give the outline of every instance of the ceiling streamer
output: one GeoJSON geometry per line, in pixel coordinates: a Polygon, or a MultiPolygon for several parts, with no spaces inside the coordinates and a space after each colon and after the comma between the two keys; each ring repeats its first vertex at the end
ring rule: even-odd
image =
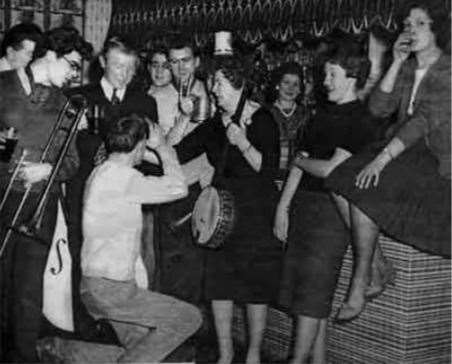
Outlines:
{"type": "MultiPolygon", "coordinates": [[[[396,28],[394,12],[405,0],[164,0],[149,1],[141,0],[112,0],[113,6],[113,13],[111,22],[110,33],[131,33],[140,39],[145,35],[153,34],[160,37],[177,32],[181,32],[189,34],[197,34],[197,41],[204,44],[214,32],[220,30],[233,30],[240,34],[246,34],[246,38],[256,40],[270,31],[277,40],[285,41],[290,34],[303,34],[313,36],[323,36],[337,26],[348,32],[358,33],[364,31],[375,22],[394,32],[396,28]]],[[[451,0],[443,0],[448,4],[451,0]]]]}

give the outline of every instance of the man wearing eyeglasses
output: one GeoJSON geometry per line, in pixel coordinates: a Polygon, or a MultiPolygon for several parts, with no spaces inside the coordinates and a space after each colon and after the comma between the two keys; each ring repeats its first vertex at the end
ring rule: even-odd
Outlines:
{"type": "MultiPolygon", "coordinates": [[[[59,114],[67,100],[61,89],[78,74],[82,59],[87,59],[91,56],[92,46],[83,39],[75,28],[54,28],[44,35],[44,55],[31,63],[23,74],[12,70],[0,73],[0,130],[15,128],[17,132],[17,145],[9,163],[5,159],[0,164],[0,196],[2,196],[11,177],[11,169],[16,165],[23,151],[27,150],[26,161],[19,170],[19,180],[14,183],[9,198],[0,215],[0,242],[3,242],[13,215],[26,187],[31,186],[30,194],[22,210],[18,224],[25,223],[35,208],[44,182],[49,176],[57,159],[57,155],[66,136],[65,132],[59,132],[45,160],[40,162],[42,152],[59,114]]],[[[50,190],[38,235],[47,244],[40,244],[35,239],[13,232],[7,244],[3,246],[0,264],[1,328],[0,361],[25,362],[36,362],[36,341],[42,328],[42,306],[43,274],[56,223],[57,205],[59,197],[58,183],[55,183],[50,190]]],[[[57,182],[64,182],[74,175],[78,167],[79,161],[74,144],[71,144],[57,175],[57,182]]],[[[63,119],[63,126],[68,127],[70,121],[63,119]]]]}
{"type": "Polygon", "coordinates": [[[180,108],[182,113],[189,115],[192,122],[198,123],[203,121],[210,117],[210,108],[208,94],[204,82],[196,78],[195,74],[196,70],[200,65],[200,58],[197,52],[197,47],[187,37],[178,37],[173,39],[169,47],[169,58],[175,86],[178,91],[180,100],[180,108]]]}
{"type": "MultiPolygon", "coordinates": [[[[190,221],[185,219],[185,223],[177,223],[192,210],[195,201],[200,192],[200,188],[210,183],[213,173],[213,167],[208,163],[205,153],[183,165],[182,168],[189,186],[189,194],[186,198],[173,203],[166,204],[159,209],[159,234],[156,238],[161,241],[160,245],[160,287],[162,292],[196,304],[200,303],[202,295],[203,267],[203,250],[193,244],[190,221]]],[[[200,59],[196,48],[191,39],[180,35],[170,40],[168,58],[173,77],[173,84],[178,94],[179,116],[174,126],[168,133],[173,144],[177,144],[187,135],[203,122],[207,122],[210,117],[210,102],[204,82],[196,77],[196,71],[200,65],[200,59]]]]}

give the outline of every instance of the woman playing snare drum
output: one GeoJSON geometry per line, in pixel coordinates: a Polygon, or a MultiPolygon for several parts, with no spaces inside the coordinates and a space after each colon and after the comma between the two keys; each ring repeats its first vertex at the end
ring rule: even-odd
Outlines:
{"type": "Polygon", "coordinates": [[[219,364],[230,364],[234,356],[231,329],[234,302],[246,304],[249,323],[249,345],[246,364],[260,363],[260,348],[266,320],[267,304],[275,298],[278,290],[281,250],[272,234],[272,216],[277,193],[273,180],[278,170],[279,158],[279,138],[278,127],[272,117],[271,113],[250,100],[246,100],[241,118],[237,123],[232,121],[244,89],[246,71],[238,58],[231,56],[216,59],[213,90],[220,110],[212,119],[204,123],[183,139],[176,147],[181,164],[205,152],[211,164],[215,167],[213,186],[224,188],[231,192],[235,199],[236,222],[233,231],[220,249],[208,251],[206,267],[205,297],[211,301],[219,347],[219,364]],[[223,158],[226,145],[227,153],[223,158]]]}

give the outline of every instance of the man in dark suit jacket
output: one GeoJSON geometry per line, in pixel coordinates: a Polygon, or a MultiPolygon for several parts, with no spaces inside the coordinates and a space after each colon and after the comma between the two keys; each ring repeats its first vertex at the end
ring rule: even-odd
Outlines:
{"type": "MultiPolygon", "coordinates": [[[[83,86],[72,91],[83,95],[88,99],[90,114],[96,105],[98,112],[94,125],[90,124],[90,129],[79,133],[79,149],[83,169],[88,166],[84,162],[91,164],[96,150],[104,139],[110,125],[118,118],[133,113],[144,115],[153,122],[158,123],[157,105],[154,98],[135,88],[131,84],[138,62],[137,52],[125,41],[116,36],[107,40],[99,59],[100,64],[104,71],[104,75],[99,82],[83,86]]],[[[93,168],[89,168],[88,174],[93,168]]]]}

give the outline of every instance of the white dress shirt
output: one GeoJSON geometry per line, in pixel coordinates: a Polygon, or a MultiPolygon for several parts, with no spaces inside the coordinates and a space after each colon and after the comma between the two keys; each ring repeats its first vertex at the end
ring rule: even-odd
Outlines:
{"type": "Polygon", "coordinates": [[[5,71],[11,70],[13,69],[12,67],[6,58],[7,57],[3,57],[1,58],[0,59],[0,72],[5,71]]]}
{"type": "MultiPolygon", "coordinates": [[[[107,99],[111,101],[112,99],[114,88],[108,80],[104,77],[103,76],[100,82],[103,92],[107,99]]],[[[126,91],[126,87],[122,89],[116,89],[116,95],[121,102],[122,102],[126,91]]]]}

